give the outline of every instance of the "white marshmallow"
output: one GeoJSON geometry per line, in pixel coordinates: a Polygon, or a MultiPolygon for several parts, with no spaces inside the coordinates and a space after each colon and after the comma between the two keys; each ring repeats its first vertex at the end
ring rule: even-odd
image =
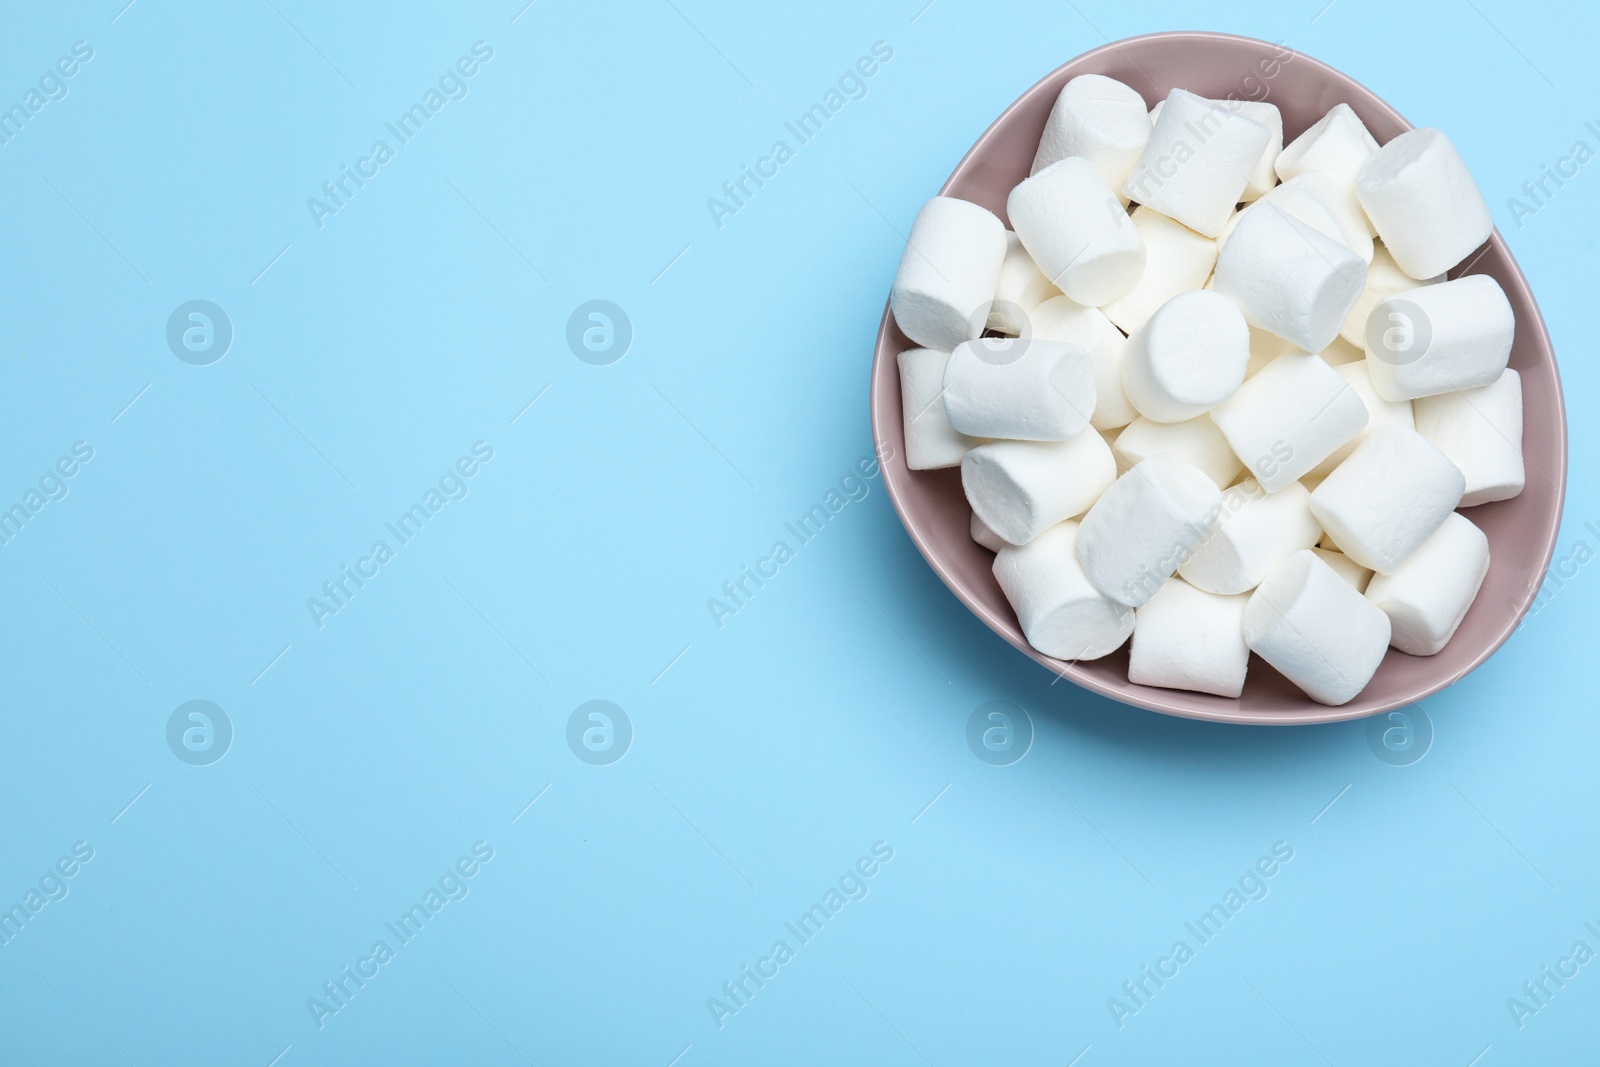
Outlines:
{"type": "Polygon", "coordinates": [[[1323,117],[1285,147],[1276,160],[1275,168],[1279,177],[1286,181],[1305,173],[1316,172],[1326,174],[1347,187],[1353,188],[1362,165],[1379,151],[1379,146],[1360,119],[1347,103],[1339,103],[1327,112],[1323,117]]]}
{"type": "Polygon", "coordinates": [[[963,489],[973,511],[1006,542],[1019,545],[1028,543],[1052,525],[1085,512],[1115,479],[1115,461],[1107,444],[1097,432],[1085,432],[1061,442],[999,441],[981,445],[968,452],[961,463],[963,489]]]}
{"type": "Polygon", "coordinates": [[[1033,312],[1030,325],[1036,338],[1066,342],[1077,345],[1088,352],[1092,364],[1096,399],[1090,422],[1098,430],[1112,429],[1125,425],[1138,416],[1122,389],[1120,364],[1127,340],[1100,309],[1083,307],[1065,296],[1056,296],[1039,305],[1033,312]]]}
{"type": "Polygon", "coordinates": [[[1335,367],[1336,373],[1347,382],[1363,403],[1367,413],[1366,425],[1352,438],[1339,446],[1307,474],[1306,478],[1321,481],[1351,453],[1367,435],[1379,426],[1397,426],[1409,429],[1415,428],[1411,401],[1389,401],[1378,395],[1371,383],[1368,360],[1362,359],[1335,367]]]}
{"type": "Polygon", "coordinates": [[[1251,206],[1219,252],[1213,286],[1237,304],[1250,324],[1276,334],[1308,352],[1321,352],[1338,334],[1340,326],[1365,287],[1366,266],[1359,256],[1345,245],[1284,212],[1268,199],[1251,206]]]}
{"type": "Polygon", "coordinates": [[[1364,591],[1375,572],[1361,566],[1339,551],[1321,547],[1316,547],[1311,549],[1344,580],[1359,592],[1364,591]]]}
{"type": "Polygon", "coordinates": [[[1156,454],[1117,479],[1093,505],[1083,519],[1077,545],[1078,558],[1093,585],[1111,599],[1133,608],[1145,604],[1175,571],[1216,522],[1220,512],[1221,493],[1203,471],[1169,454],[1156,454]]]}
{"type": "Polygon", "coordinates": [[[1149,601],[1137,610],[1128,669],[1128,680],[1137,684],[1202,692],[1225,697],[1238,697],[1242,691],[1247,671],[1249,651],[1243,639],[1243,622],[1247,596],[1222,596],[1200,590],[1180,580],[1171,578],[1149,601]]]}
{"type": "Polygon", "coordinates": [[[1146,249],[1146,266],[1137,283],[1128,293],[1106,304],[1102,309],[1108,318],[1124,331],[1131,333],[1144,324],[1157,309],[1178,294],[1201,288],[1211,274],[1217,258],[1217,242],[1147,207],[1139,206],[1130,216],[1146,249]]]}
{"type": "Polygon", "coordinates": [[[1045,276],[1066,295],[1086,306],[1100,306],[1130,291],[1143,272],[1146,260],[1143,242],[1122,205],[1091,163],[1081,157],[1068,157],[1053,163],[1016,186],[1008,196],[1007,212],[1019,238],[1045,276]]]}
{"type": "Polygon", "coordinates": [[[1141,94],[1118,80],[1090,73],[1073,78],[1063,86],[1047,121],[1029,174],[1035,174],[1063,158],[1078,156],[1090,161],[1110,189],[1118,190],[1148,143],[1152,126],[1141,94]]]}
{"type": "Polygon", "coordinates": [[[993,552],[999,552],[1002,548],[1007,547],[1008,543],[996,533],[974,512],[971,516],[970,523],[970,535],[975,542],[993,552]]]}
{"type": "Polygon", "coordinates": [[[1142,417],[1129,424],[1116,438],[1115,445],[1119,471],[1125,472],[1141,462],[1159,453],[1172,455],[1199,469],[1209,477],[1219,490],[1231,485],[1244,468],[1218,427],[1207,414],[1177,423],[1157,423],[1142,417]]]}
{"type": "MultiPolygon", "coordinates": [[[[1340,331],[1340,336],[1350,344],[1364,349],[1366,344],[1366,326],[1372,310],[1381,301],[1398,293],[1418,288],[1418,282],[1402,272],[1381,242],[1374,242],[1374,254],[1369,263],[1365,289],[1348,315],[1340,331]]],[[[1446,277],[1442,274],[1421,283],[1429,285],[1444,281],[1446,277]]]]}
{"type": "Polygon", "coordinates": [[[1416,656],[1431,656],[1442,650],[1457,630],[1482,585],[1490,563],[1489,539],[1469,520],[1457,513],[1450,513],[1440,527],[1392,574],[1377,574],[1366,589],[1366,597],[1388,615],[1392,628],[1391,645],[1403,652],[1416,656]]]}
{"type": "Polygon", "coordinates": [[[943,403],[944,375],[950,353],[926,349],[912,349],[900,353],[897,360],[900,374],[907,465],[912,471],[957,467],[968,450],[984,441],[957,432],[950,424],[943,403]]]}
{"type": "Polygon", "coordinates": [[[1146,148],[1121,188],[1123,195],[1160,212],[1207,236],[1216,237],[1241,197],[1272,137],[1268,129],[1237,111],[1230,111],[1182,89],[1175,89],[1167,96],[1146,148]]]}
{"type": "Polygon", "coordinates": [[[1457,149],[1445,134],[1433,128],[1417,128],[1398,135],[1362,165],[1356,183],[1357,197],[1399,267],[1415,279],[1426,279],[1450,270],[1487,240],[1494,229],[1489,207],[1457,149]]]}
{"type": "Polygon", "coordinates": [[[1029,644],[1046,655],[1069,660],[1092,660],[1108,654],[1122,645],[1134,628],[1135,613],[1101,595],[1089,582],[1074,552],[1080,524],[1070,521],[1051,526],[1027,545],[1001,547],[993,564],[994,575],[1013,608],[1029,644]]]}
{"type": "Polygon", "coordinates": [[[939,195],[926,202],[915,219],[893,283],[890,300],[896,322],[907,337],[920,346],[948,352],[958,344],[982,333],[1006,251],[1005,227],[995,215],[975,203],[939,195]]]}
{"type": "Polygon", "coordinates": [[[1249,329],[1240,311],[1225,297],[1214,292],[1194,291],[1173,297],[1150,317],[1146,324],[1131,335],[1121,363],[1122,384],[1128,398],[1143,416],[1157,422],[1181,422],[1201,415],[1234,394],[1243,381],[1249,358],[1249,329]]]}
{"type": "Polygon", "coordinates": [[[1342,578],[1310,549],[1296,552],[1278,566],[1254,592],[1246,605],[1243,633],[1247,646],[1317,702],[1332,706],[1348,703],[1367,685],[1383,659],[1390,637],[1389,618],[1342,578]]]}
{"type": "Polygon", "coordinates": [[[1380,395],[1392,400],[1411,399],[1452,391],[1478,388],[1495,382],[1506,368],[1514,339],[1515,321],[1510,302],[1496,280],[1487,275],[1471,275],[1398,293],[1379,302],[1368,317],[1366,343],[1373,385],[1380,395]]]}
{"type": "Polygon", "coordinates": [[[1521,493],[1526,480],[1522,447],[1523,431],[1522,393],[1518,371],[1507,368],[1495,383],[1475,389],[1422,398],[1414,402],[1416,429],[1450,459],[1463,473],[1465,486],[1460,508],[1511,498],[1521,493]]]}
{"type": "MultiPolygon", "coordinates": [[[[1277,106],[1268,102],[1236,99],[1210,99],[1210,103],[1220,108],[1241,114],[1266,128],[1269,133],[1269,140],[1248,178],[1239,202],[1250,202],[1258,199],[1277,184],[1275,162],[1284,145],[1284,133],[1281,113],[1277,106]]],[[[1149,112],[1152,125],[1157,121],[1166,102],[1163,98],[1149,112]]]]}
{"type": "Polygon", "coordinates": [[[944,406],[951,425],[958,432],[974,436],[1020,440],[1064,440],[1086,430],[1095,404],[1093,373],[1088,354],[1077,345],[1034,338],[982,338],[957,345],[950,357],[944,375],[944,406]]]}
{"type": "Polygon", "coordinates": [[[1182,578],[1199,589],[1218,594],[1243,594],[1258,586],[1279,563],[1295,551],[1314,547],[1322,532],[1309,508],[1310,493],[1296,483],[1270,495],[1252,478],[1223,492],[1220,521],[1177,571],[1182,578]]]}
{"type": "Polygon", "coordinates": [[[1393,426],[1376,428],[1311,494],[1311,512],[1344,553],[1360,565],[1381,573],[1392,573],[1427,539],[1459,503],[1465,485],[1462,473],[1442,452],[1416,431],[1393,426]]]}
{"type": "Polygon", "coordinates": [[[1320,172],[1313,171],[1299,175],[1277,188],[1294,187],[1321,204],[1339,227],[1339,232],[1331,235],[1343,243],[1369,264],[1375,253],[1375,245],[1368,219],[1352,191],[1331,177],[1320,172]]]}
{"type": "Polygon", "coordinates": [[[1344,378],[1317,356],[1293,351],[1277,358],[1251,378],[1229,399],[1209,413],[1234,451],[1269,493],[1279,491],[1305,475],[1343,443],[1352,439],[1367,423],[1365,405],[1344,378]]]}
{"type": "Polygon", "coordinates": [[[1054,286],[1039,270],[1014,232],[1006,231],[1007,250],[999,273],[995,295],[988,314],[987,325],[989,329],[1012,336],[1023,334],[1026,321],[1040,303],[1058,294],[1054,286]]]}

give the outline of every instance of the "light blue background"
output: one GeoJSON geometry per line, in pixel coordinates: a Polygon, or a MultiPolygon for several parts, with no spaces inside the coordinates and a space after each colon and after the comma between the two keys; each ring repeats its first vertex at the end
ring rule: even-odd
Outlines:
{"type": "Polygon", "coordinates": [[[1540,300],[1563,364],[1574,464],[1557,561],[1600,546],[1595,479],[1597,162],[1518,229],[1505,201],[1600,121],[1594,7],[1576,2],[1294,3],[818,3],[781,8],[689,0],[365,5],[98,0],[8,7],[0,40],[0,103],[9,106],[80,39],[95,56],[1,151],[0,497],[7,508],[80,439],[95,455],[1,552],[0,903],[9,907],[79,840],[95,855],[0,953],[0,1061],[19,1064],[726,1064],[1571,1063],[1595,1055],[1600,962],[1590,963],[1519,1030],[1505,1002],[1600,924],[1593,637],[1600,563],[1581,568],[1488,664],[1426,705],[1432,750],[1409,767],[1377,759],[1363,723],[1272,731],[1158,718],[1058,685],[965,613],[908,542],[877,479],[719,630],[705,604],[870,451],[865,385],[874,333],[908,222],[990,120],[1049,69],[1107,40],[1163,29],[1210,28],[1274,39],[1340,67],[1460,144],[1540,300]],[[469,887],[319,1030],[306,1004],[478,840],[495,850],[469,887]],[[495,458],[321,630],[305,604],[479,440],[495,458]],[[480,39],[495,56],[322,230],[305,204],[480,39]],[[705,205],[880,39],[893,60],[721,230],[705,205]],[[879,840],[894,858],[720,1030],[706,1004],[879,840]],[[1121,1030],[1106,1006],[1280,840],[1295,858],[1121,1030]],[[166,348],[168,314],[196,297],[225,307],[237,335],[220,363],[191,367],[166,348]],[[980,763],[964,741],[971,712],[997,698],[1032,712],[1033,748],[1012,767],[980,763]],[[591,367],[566,347],[568,314],[596,297],[625,307],[636,336],[620,363],[591,367]],[[216,701],[236,729],[225,759],[194,768],[167,749],[167,716],[191,698],[216,701]],[[564,741],[572,709],[598,697],[625,708],[636,735],[620,763],[586,765],[564,741]]]}

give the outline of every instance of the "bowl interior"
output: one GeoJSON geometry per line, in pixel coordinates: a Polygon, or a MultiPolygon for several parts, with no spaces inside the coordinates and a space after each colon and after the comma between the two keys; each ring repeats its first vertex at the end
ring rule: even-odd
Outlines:
{"type": "MultiPolygon", "coordinates": [[[[1314,703],[1258,657],[1252,656],[1245,691],[1236,699],[1136,685],[1127,681],[1127,647],[1099,661],[1070,663],[1046,656],[1029,647],[992,572],[993,555],[968,537],[969,509],[961,488],[959,470],[912,471],[905,465],[901,401],[896,355],[914,345],[899,330],[886,306],[877,341],[872,377],[871,408],[875,441],[892,455],[883,462],[884,482],[911,537],[942,580],[993,630],[1041,664],[1080,685],[1131,705],[1180,716],[1245,723],[1300,724],[1357,718],[1408,705],[1448,685],[1481,663],[1511,634],[1533,600],[1553,552],[1560,517],[1566,470],[1565,418],[1557,368],[1545,324],[1524,278],[1499,232],[1449,274],[1487,273],[1502,285],[1516,313],[1516,336],[1510,364],[1521,376],[1524,400],[1526,487],[1518,497],[1464,511],[1488,536],[1492,562],[1482,589],[1453,640],[1435,657],[1413,657],[1390,649],[1369,686],[1351,702],[1335,709],[1314,703]]],[[[995,121],[964,158],[939,192],[981,204],[1006,221],[1005,202],[1010,190],[1027,176],[1044,124],[1063,83],[1083,73],[1101,73],[1134,87],[1151,106],[1176,86],[1213,98],[1267,100],[1282,112],[1287,143],[1339,102],[1350,104],[1380,144],[1413,127],[1370,90],[1325,64],[1267,41],[1203,32],[1151,34],[1110,44],[1072,60],[1033,86],[995,121]]]]}

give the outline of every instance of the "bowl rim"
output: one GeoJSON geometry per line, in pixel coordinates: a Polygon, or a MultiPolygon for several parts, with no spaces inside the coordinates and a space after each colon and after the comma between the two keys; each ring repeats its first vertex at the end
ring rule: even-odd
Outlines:
{"type": "MultiPolygon", "coordinates": [[[[1496,226],[1483,247],[1503,253],[1514,288],[1533,310],[1532,324],[1518,323],[1519,329],[1535,328],[1541,352],[1546,353],[1555,384],[1553,408],[1545,413],[1559,443],[1556,469],[1545,472],[1555,484],[1553,519],[1543,533],[1538,579],[1522,592],[1515,609],[1465,667],[1447,676],[1431,680],[1374,707],[1325,706],[1303,697],[1305,703],[1284,709],[1222,710],[1184,703],[1189,691],[1139,686],[1136,693],[1131,682],[1110,685],[1073,662],[1048,657],[1027,644],[1013,618],[1003,619],[985,605],[972,600],[909,515],[901,481],[922,473],[883,465],[883,480],[898,517],[919,552],[949,590],[993,632],[1059,677],[1125,705],[1188,719],[1250,725],[1307,725],[1363,719],[1415,704],[1447,688],[1485,662],[1515,633],[1543,586],[1557,544],[1564,512],[1569,448],[1564,397],[1558,364],[1543,313],[1516,257],[1496,226]]],[[[939,189],[939,196],[949,192],[981,158],[1013,114],[1065,69],[1118,52],[1126,45],[1160,41],[1211,43],[1222,41],[1281,49],[1287,46],[1247,36],[1210,31],[1182,30],[1143,34],[1110,42],[1080,54],[1051,70],[1016,97],[974,142],[939,189]]],[[[878,414],[883,404],[881,363],[898,358],[889,342],[894,325],[891,305],[886,297],[870,371],[869,402],[872,435],[880,457],[901,443],[883,440],[878,414]]],[[[1364,93],[1404,131],[1416,128],[1380,94],[1334,67],[1293,48],[1294,61],[1313,65],[1337,82],[1364,93]]],[[[1468,267],[1486,253],[1481,250],[1468,267]]]]}

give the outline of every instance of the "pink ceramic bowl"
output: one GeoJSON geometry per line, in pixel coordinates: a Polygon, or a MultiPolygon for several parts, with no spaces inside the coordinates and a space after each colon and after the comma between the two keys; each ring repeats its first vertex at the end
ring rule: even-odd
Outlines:
{"type": "MultiPolygon", "coordinates": [[[[1487,273],[1501,284],[1514,307],[1517,329],[1510,365],[1520,373],[1524,395],[1526,487],[1516,499],[1471,508],[1467,514],[1489,537],[1492,564],[1481,592],[1449,646],[1433,657],[1413,657],[1391,649],[1367,688],[1350,703],[1330,708],[1313,702],[1257,657],[1252,656],[1246,687],[1238,700],[1128,683],[1127,648],[1095,662],[1072,663],[1048,657],[1030,648],[992,572],[992,555],[969,538],[969,509],[961,489],[959,469],[913,473],[905,464],[897,353],[914,346],[899,330],[886,306],[877,340],[870,399],[875,441],[893,455],[882,464],[887,488],[905,527],[935,572],[980,619],[1019,650],[1076,684],[1128,704],[1190,718],[1256,724],[1303,724],[1355,719],[1411,704],[1451,684],[1487,659],[1511,634],[1531,603],[1551,559],[1560,517],[1566,472],[1565,416],[1557,367],[1544,322],[1529,287],[1500,234],[1450,274],[1487,273]]],[[[1152,105],[1177,86],[1211,98],[1266,99],[1281,108],[1286,142],[1305,130],[1337,102],[1351,105],[1380,144],[1413,127],[1373,92],[1323,63],[1268,42],[1209,32],[1168,32],[1133,38],[1092,50],[1057,69],[1021,95],[982,135],[939,192],[975,202],[1006,220],[1006,194],[1027,175],[1047,116],[1063,84],[1079,74],[1100,73],[1128,83],[1152,105]]]]}

